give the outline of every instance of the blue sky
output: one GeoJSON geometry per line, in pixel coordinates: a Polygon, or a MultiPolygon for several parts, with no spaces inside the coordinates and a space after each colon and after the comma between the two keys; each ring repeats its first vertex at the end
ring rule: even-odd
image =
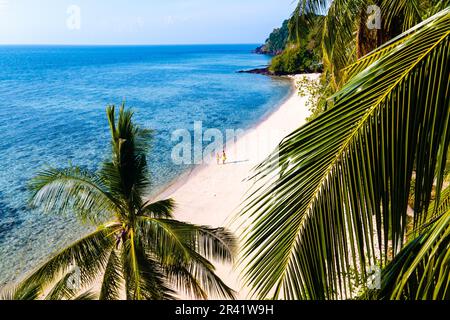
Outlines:
{"type": "Polygon", "coordinates": [[[95,0],[0,0],[0,44],[185,44],[238,43],[262,43],[274,27],[280,26],[283,20],[289,17],[295,7],[295,0],[95,0]]]}

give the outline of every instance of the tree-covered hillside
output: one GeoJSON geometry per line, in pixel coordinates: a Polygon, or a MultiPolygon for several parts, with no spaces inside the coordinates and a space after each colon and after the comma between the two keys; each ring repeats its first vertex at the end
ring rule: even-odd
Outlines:
{"type": "Polygon", "coordinates": [[[256,53],[263,54],[277,55],[281,53],[285,48],[289,38],[289,19],[284,21],[281,28],[277,28],[273,30],[273,31],[269,36],[264,45],[256,49],[256,53]]]}
{"type": "Polygon", "coordinates": [[[255,50],[256,53],[273,55],[274,57],[269,68],[270,73],[278,75],[298,73],[318,72],[321,71],[322,50],[320,49],[323,20],[323,16],[313,16],[303,20],[295,19],[289,19],[284,21],[281,28],[277,28],[272,32],[264,45],[255,50]]]}
{"type": "Polygon", "coordinates": [[[272,74],[285,74],[302,73],[319,72],[322,70],[321,59],[322,61],[321,39],[323,20],[323,16],[313,16],[301,20],[297,19],[290,19],[288,25],[289,37],[284,49],[280,54],[273,58],[271,65],[269,69],[272,74]]]}

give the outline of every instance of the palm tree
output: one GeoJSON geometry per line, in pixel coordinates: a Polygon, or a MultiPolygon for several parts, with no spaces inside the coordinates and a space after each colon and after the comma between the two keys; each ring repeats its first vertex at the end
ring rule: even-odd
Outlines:
{"type": "Polygon", "coordinates": [[[61,169],[50,168],[39,173],[31,182],[32,195],[31,205],[40,208],[45,212],[64,214],[76,214],[79,218],[96,226],[96,230],[55,255],[40,267],[21,284],[22,288],[38,286],[44,291],[56,284],[53,296],[60,298],[71,298],[81,290],[100,282],[99,299],[174,299],[178,290],[202,300],[212,296],[234,298],[234,292],[215,274],[213,265],[208,259],[231,263],[235,247],[234,237],[227,230],[194,225],[173,220],[174,201],[170,199],[154,202],[144,200],[150,185],[146,155],[149,149],[150,132],[136,127],[132,121],[133,113],[121,106],[117,120],[114,106],[108,107],[107,112],[111,135],[112,158],[104,163],[98,174],[76,167],[61,169]],[[74,289],[72,281],[79,282],[74,289]]]}
{"type": "Polygon", "coordinates": [[[335,93],[349,80],[344,68],[374,50],[378,47],[419,23],[425,19],[430,17],[450,5],[450,0],[300,0],[292,18],[291,27],[302,25],[310,14],[326,14],[323,24],[324,29],[322,42],[323,52],[323,58],[326,74],[330,80],[330,89],[335,93]],[[368,15],[378,13],[369,6],[378,6],[381,15],[380,28],[368,28],[366,24],[376,18],[368,15]]]}
{"type": "Polygon", "coordinates": [[[450,203],[447,188],[443,192],[445,167],[450,141],[450,97],[448,84],[450,71],[450,8],[446,8],[432,17],[408,30],[346,68],[350,80],[332,98],[334,107],[284,139],[276,151],[256,169],[255,180],[263,182],[248,200],[242,215],[251,221],[251,226],[245,234],[244,261],[248,262],[246,277],[258,298],[315,299],[336,299],[355,298],[357,289],[350,275],[355,273],[364,279],[369,278],[372,265],[382,267],[381,290],[370,294],[376,298],[403,299],[448,299],[450,295],[450,203]],[[414,228],[413,239],[406,244],[408,198],[413,177],[415,178],[414,228]],[[431,196],[434,187],[436,198],[432,203],[431,196]]]}

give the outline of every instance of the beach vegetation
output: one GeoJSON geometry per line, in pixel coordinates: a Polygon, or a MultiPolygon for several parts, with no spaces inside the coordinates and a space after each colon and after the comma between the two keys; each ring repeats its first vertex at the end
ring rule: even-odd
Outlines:
{"type": "Polygon", "coordinates": [[[293,74],[302,73],[314,73],[321,72],[322,68],[321,64],[317,61],[320,60],[315,56],[313,51],[309,50],[303,48],[298,45],[291,45],[281,54],[273,58],[270,66],[269,70],[272,74],[281,75],[293,74]]]}
{"type": "Polygon", "coordinates": [[[308,15],[307,19],[300,20],[291,18],[283,22],[282,28],[276,29],[269,37],[264,45],[256,50],[257,53],[264,53],[274,55],[269,67],[269,73],[277,75],[283,75],[301,73],[322,72],[322,63],[321,38],[320,36],[323,23],[323,15],[308,15]]]}
{"type": "Polygon", "coordinates": [[[91,172],[79,167],[72,166],[63,169],[49,168],[39,172],[29,185],[32,192],[30,204],[46,213],[62,215],[74,215],[86,224],[86,236],[55,254],[30,274],[18,287],[18,292],[26,292],[28,288],[38,288],[40,293],[51,291],[51,299],[71,299],[91,289],[100,300],[126,299],[131,300],[154,300],[175,299],[181,294],[200,299],[212,297],[234,299],[234,291],[217,276],[212,260],[222,262],[232,262],[235,250],[235,240],[232,234],[225,229],[200,226],[175,220],[173,214],[175,203],[172,199],[154,201],[147,198],[151,184],[146,156],[150,149],[151,131],[136,126],[133,120],[133,112],[122,105],[117,114],[114,106],[107,107],[107,114],[111,138],[111,153],[98,172],[91,172]]]}
{"type": "MultiPolygon", "coordinates": [[[[450,41],[450,9],[447,1],[378,1],[385,18],[380,30],[365,30],[367,1],[337,1],[332,1],[325,21],[323,50],[326,84],[332,94],[326,97],[329,106],[307,124],[283,139],[276,151],[256,168],[254,179],[265,183],[246,200],[242,217],[251,224],[244,234],[243,262],[246,266],[246,279],[256,297],[263,299],[394,299],[415,300],[450,299],[450,191],[446,176],[450,139],[450,96],[448,92],[450,41]],[[380,282],[378,286],[355,286],[355,272],[358,279],[369,279],[374,266],[380,268],[380,282]]],[[[299,8],[313,10],[320,8],[324,1],[301,1],[299,8]]]]}

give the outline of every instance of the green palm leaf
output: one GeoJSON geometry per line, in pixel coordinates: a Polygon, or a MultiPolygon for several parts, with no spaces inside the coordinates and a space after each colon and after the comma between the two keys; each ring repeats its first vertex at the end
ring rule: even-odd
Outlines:
{"type": "MultiPolygon", "coordinates": [[[[325,14],[323,38],[323,59],[325,71],[329,75],[331,88],[336,91],[344,85],[348,79],[344,69],[350,64],[355,63],[356,58],[360,58],[381,44],[411,28],[425,19],[444,9],[449,5],[450,1],[434,0],[427,1],[415,0],[382,0],[378,1],[356,0],[300,0],[292,17],[293,23],[297,24],[310,14],[325,14]],[[367,28],[369,8],[373,5],[379,5],[382,25],[380,29],[376,30],[367,28]]],[[[380,57],[382,52],[378,51],[380,57]]]]}
{"type": "MultiPolygon", "coordinates": [[[[54,256],[35,271],[26,279],[22,282],[21,287],[26,288],[32,286],[38,285],[42,287],[53,284],[58,277],[66,277],[68,272],[73,273],[73,268],[77,268],[80,284],[87,286],[92,283],[105,267],[109,253],[114,243],[114,241],[110,235],[115,232],[114,227],[103,228],[96,231],[73,244],[54,256]]],[[[74,294],[66,288],[67,283],[60,282],[54,294],[60,297],[68,293],[74,294]]]]}
{"type": "MultiPolygon", "coordinates": [[[[376,62],[376,61],[390,53],[392,51],[398,48],[398,46],[408,39],[411,35],[420,30],[426,25],[437,17],[431,17],[415,25],[408,30],[392,39],[376,49],[376,50],[363,57],[359,59],[355,62],[345,67],[342,71],[346,73],[347,80],[352,78],[360,73],[369,66],[376,62]]],[[[444,11],[439,14],[445,15],[444,11]]]]}
{"type": "Polygon", "coordinates": [[[173,290],[167,285],[161,265],[152,255],[150,252],[146,252],[137,238],[131,237],[124,245],[122,256],[123,272],[126,283],[126,292],[128,300],[169,300],[173,299],[173,290]]]}
{"type": "MultiPolygon", "coordinates": [[[[104,164],[100,174],[107,181],[110,192],[118,198],[121,198],[129,206],[133,205],[139,207],[142,205],[141,200],[142,195],[146,193],[150,185],[149,177],[146,159],[146,155],[149,151],[151,131],[138,128],[132,121],[133,113],[130,109],[126,111],[123,104],[119,110],[118,120],[116,123],[115,114],[115,107],[111,106],[107,108],[107,112],[111,133],[112,139],[111,143],[112,147],[112,161],[104,164]]],[[[130,207],[126,210],[133,210],[135,207],[130,207]]]]}
{"type": "Polygon", "coordinates": [[[147,194],[150,181],[146,156],[149,150],[149,131],[141,129],[132,122],[133,112],[121,106],[117,120],[114,105],[106,108],[111,134],[112,157],[105,162],[97,175],[75,167],[63,170],[49,169],[40,173],[31,183],[33,194],[31,203],[47,212],[74,213],[84,220],[90,220],[96,224],[108,218],[110,222],[54,256],[23,282],[23,290],[35,284],[44,291],[50,290],[46,298],[51,300],[64,299],[85,299],[98,298],[108,300],[124,298],[136,300],[175,299],[174,285],[201,298],[217,293],[227,297],[232,296],[232,291],[214,274],[214,266],[205,258],[210,258],[228,262],[232,261],[234,238],[226,230],[195,226],[171,220],[175,204],[171,199],[154,202],[142,200],[147,194]],[[96,280],[101,280],[100,293],[87,292],[77,296],[82,289],[89,288],[96,280]],[[74,288],[71,282],[75,274],[79,280],[79,286],[74,288]]]}
{"type": "Polygon", "coordinates": [[[234,291],[223,283],[221,279],[214,274],[215,268],[207,259],[223,262],[232,262],[233,257],[236,246],[234,237],[228,232],[221,228],[216,229],[203,226],[197,226],[173,220],[144,217],[140,217],[140,225],[143,232],[142,241],[156,254],[163,264],[168,267],[167,271],[171,281],[184,292],[199,298],[206,298],[208,292],[217,297],[234,298],[234,291]]]}
{"type": "Polygon", "coordinates": [[[67,285],[71,281],[72,273],[69,273],[56,283],[56,284],[44,297],[45,300],[96,300],[97,296],[93,291],[87,291],[78,295],[79,288],[72,287],[67,285]]]}
{"type": "Polygon", "coordinates": [[[72,167],[67,169],[61,169],[50,168],[40,172],[30,183],[30,188],[33,193],[30,203],[32,207],[38,207],[45,212],[57,212],[61,214],[67,214],[76,213],[83,221],[89,220],[95,223],[106,218],[110,218],[112,213],[116,211],[117,203],[108,192],[103,180],[96,175],[77,167],[72,167]]]}
{"type": "Polygon", "coordinates": [[[175,201],[172,199],[165,199],[167,200],[162,200],[155,202],[147,201],[140,210],[139,209],[138,215],[142,215],[151,217],[162,218],[172,218],[172,212],[174,211],[175,207],[175,201]]]}
{"type": "Polygon", "coordinates": [[[193,250],[189,249],[190,260],[186,264],[178,263],[174,264],[172,268],[169,266],[168,271],[168,275],[172,282],[178,285],[178,289],[188,294],[198,298],[206,299],[212,297],[222,299],[235,299],[236,292],[225,284],[215,273],[215,268],[213,264],[202,256],[193,250]],[[191,284],[195,281],[195,285],[191,284]],[[201,294],[198,293],[201,289],[201,294]]]}
{"type": "Polygon", "coordinates": [[[81,294],[74,298],[72,299],[75,300],[82,301],[97,300],[97,294],[91,291],[88,291],[81,294]]]}
{"type": "Polygon", "coordinates": [[[120,262],[120,258],[116,250],[112,250],[105,269],[103,277],[102,286],[99,297],[100,300],[120,300],[120,291],[122,287],[124,279],[121,270],[122,270],[122,266],[120,262]]]}
{"type": "Polygon", "coordinates": [[[396,255],[404,241],[408,195],[414,166],[416,164],[415,218],[417,223],[423,218],[429,202],[435,173],[441,179],[450,139],[450,96],[448,92],[449,62],[450,10],[447,9],[431,19],[409,38],[355,77],[335,95],[335,107],[289,136],[280,144],[279,151],[266,160],[257,170],[256,178],[265,179],[266,186],[256,191],[248,201],[243,216],[254,221],[250,230],[245,236],[246,241],[244,255],[248,263],[247,280],[261,299],[270,296],[292,299],[318,299],[351,297],[353,288],[348,275],[354,269],[365,275],[367,266],[386,263],[388,253],[396,255]]]}
{"type": "Polygon", "coordinates": [[[204,226],[199,226],[173,220],[144,217],[140,217],[141,228],[146,231],[144,238],[157,244],[161,241],[160,247],[164,248],[171,247],[173,251],[178,252],[180,257],[187,254],[186,247],[194,250],[208,259],[212,259],[224,262],[232,262],[234,254],[236,250],[236,244],[235,239],[231,233],[221,228],[212,228],[204,226]]]}
{"type": "Polygon", "coordinates": [[[47,295],[46,294],[45,300],[67,300],[72,298],[76,295],[77,291],[76,289],[72,287],[67,285],[70,281],[73,274],[69,272],[57,282],[47,295]]]}
{"type": "Polygon", "coordinates": [[[0,293],[0,301],[4,300],[8,301],[19,300],[37,300],[41,293],[41,287],[37,285],[27,286],[28,287],[21,286],[17,286],[11,287],[1,288],[0,293]]]}
{"type": "Polygon", "coordinates": [[[450,213],[448,211],[443,215],[416,238],[409,243],[385,269],[382,274],[382,286],[381,290],[378,294],[378,298],[391,299],[432,300],[438,299],[443,300],[450,300],[450,213]]]}

